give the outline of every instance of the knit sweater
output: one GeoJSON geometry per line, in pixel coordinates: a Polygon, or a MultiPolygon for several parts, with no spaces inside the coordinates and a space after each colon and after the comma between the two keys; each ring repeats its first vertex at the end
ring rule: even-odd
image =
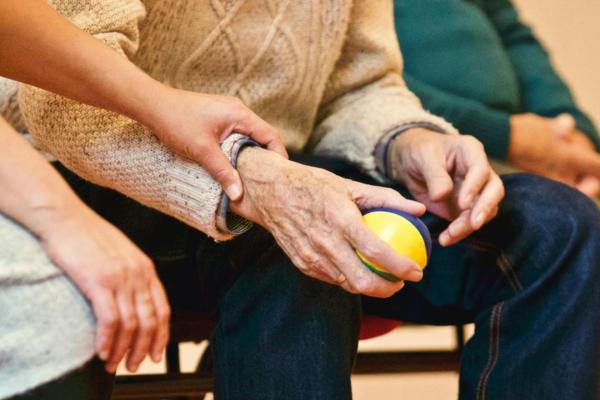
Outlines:
{"type": "MultiPolygon", "coordinates": [[[[177,88],[239,97],[262,118],[279,129],[288,149],[341,157],[361,167],[364,171],[382,179],[376,168],[374,150],[380,139],[389,132],[410,125],[436,126],[439,131],[452,132],[453,126],[423,110],[418,100],[406,87],[401,77],[402,61],[394,30],[392,0],[338,0],[293,1],[284,0],[53,0],[52,4],[77,25],[106,43],[155,78],[177,88]]],[[[140,202],[177,218],[221,241],[232,237],[223,226],[217,226],[217,215],[222,209],[222,190],[199,165],[174,154],[166,148],[142,125],[119,115],[77,103],[33,87],[24,86],[20,92],[20,104],[28,126],[38,145],[47,150],[68,167],[92,182],[115,189],[140,202]]],[[[223,143],[222,150],[231,158],[241,137],[235,134],[223,143]]]]}
{"type": "Polygon", "coordinates": [[[590,119],[578,108],[568,88],[553,68],[549,56],[529,27],[521,22],[517,12],[510,0],[395,0],[396,30],[406,62],[404,76],[409,88],[417,94],[426,108],[452,122],[461,132],[474,135],[483,142],[489,155],[498,159],[506,159],[509,145],[510,131],[509,119],[511,114],[530,112],[543,116],[552,117],[562,113],[569,113],[575,117],[578,128],[587,134],[600,150],[600,138],[590,119]]]}

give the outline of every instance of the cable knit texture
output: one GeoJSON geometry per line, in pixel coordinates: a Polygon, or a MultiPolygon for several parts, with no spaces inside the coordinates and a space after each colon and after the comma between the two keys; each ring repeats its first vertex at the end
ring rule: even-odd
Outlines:
{"type": "MultiPolygon", "coordinates": [[[[302,1],[282,0],[52,0],[53,5],[76,24],[130,59],[153,77],[175,87],[201,92],[238,96],[253,110],[280,130],[288,148],[344,157],[377,177],[373,151],[379,139],[392,129],[417,122],[436,124],[442,131],[454,131],[450,125],[424,111],[416,97],[406,88],[401,78],[402,62],[394,31],[392,1],[324,0],[302,1]]],[[[67,166],[94,183],[111,187],[141,202],[182,220],[219,240],[228,239],[231,235],[221,232],[214,224],[222,190],[200,167],[171,153],[144,127],[122,116],[80,104],[25,85],[20,92],[20,101],[27,124],[38,145],[49,151],[67,166]]],[[[223,150],[228,155],[238,137],[225,142],[223,150]]]]}
{"type": "Polygon", "coordinates": [[[94,353],[95,320],[88,303],[75,286],[47,257],[36,239],[24,229],[0,214],[0,290],[0,400],[12,396],[57,378],[66,373],[79,367],[92,358],[94,353]]]}

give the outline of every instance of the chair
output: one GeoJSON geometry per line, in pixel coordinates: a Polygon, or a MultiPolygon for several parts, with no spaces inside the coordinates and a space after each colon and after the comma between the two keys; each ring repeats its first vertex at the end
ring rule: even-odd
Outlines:
{"type": "MultiPolygon", "coordinates": [[[[180,367],[179,344],[183,342],[199,342],[209,339],[216,322],[210,315],[187,314],[175,314],[171,326],[171,340],[166,351],[166,374],[121,376],[117,377],[112,400],[156,399],[201,400],[205,394],[212,391],[213,384],[211,359],[202,357],[193,373],[182,373],[180,367]]],[[[370,374],[449,371],[458,371],[461,356],[465,340],[464,326],[455,326],[455,348],[450,350],[375,352],[362,352],[358,354],[353,374],[370,374]]],[[[370,316],[364,318],[360,338],[375,337],[398,327],[398,322],[370,316]]]]}

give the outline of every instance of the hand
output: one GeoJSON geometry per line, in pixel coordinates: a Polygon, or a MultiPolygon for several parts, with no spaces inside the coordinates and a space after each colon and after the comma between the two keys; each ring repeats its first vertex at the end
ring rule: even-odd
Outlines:
{"type": "Polygon", "coordinates": [[[389,156],[392,178],[405,184],[415,198],[427,206],[428,211],[452,222],[440,236],[439,241],[442,246],[455,244],[480,228],[497,214],[499,204],[504,195],[504,188],[501,180],[490,166],[481,143],[471,136],[441,134],[423,129],[412,129],[396,137],[390,147],[389,156]]]}
{"type": "Polygon", "coordinates": [[[138,118],[151,128],[164,145],[174,152],[196,162],[206,170],[222,187],[231,200],[238,200],[243,194],[242,183],[238,174],[220,148],[220,144],[232,133],[244,134],[261,144],[287,158],[287,153],[277,131],[254,113],[237,98],[215,95],[202,94],[168,88],[166,88],[164,97],[160,103],[159,111],[150,113],[146,118],[138,118]]]}
{"type": "Polygon", "coordinates": [[[156,363],[160,360],[169,338],[170,309],[163,287],[156,274],[152,261],[145,255],[118,230],[81,204],[77,203],[69,206],[65,212],[53,210],[40,210],[37,233],[45,250],[52,261],[60,267],[91,302],[97,321],[96,350],[100,358],[106,362],[106,370],[113,374],[122,358],[128,353],[126,367],[133,373],[148,353],[156,363]]]}
{"type": "Polygon", "coordinates": [[[511,141],[509,151],[509,160],[517,167],[526,171],[538,174],[564,183],[579,189],[589,196],[593,196],[597,194],[600,176],[600,155],[596,152],[592,143],[584,134],[576,130],[574,120],[571,116],[563,115],[553,118],[547,118],[532,114],[520,114],[511,117],[511,141]]]}
{"type": "MultiPolygon", "coordinates": [[[[573,144],[585,151],[590,151],[596,154],[596,148],[592,141],[582,132],[577,129],[575,119],[569,114],[562,114],[554,119],[554,135],[561,141],[573,144]]],[[[589,197],[597,197],[600,193],[600,178],[592,175],[584,175],[577,177],[575,184],[576,188],[589,197]]]]}
{"type": "Polygon", "coordinates": [[[403,287],[403,282],[389,282],[368,270],[357,257],[355,250],[359,250],[366,258],[386,267],[390,273],[404,280],[417,281],[422,278],[422,270],[415,262],[399,255],[368,228],[363,221],[360,210],[378,207],[389,207],[402,210],[420,216],[425,210],[423,205],[403,198],[399,193],[391,189],[366,185],[345,179],[321,169],[304,166],[284,159],[275,153],[256,148],[245,148],[238,158],[238,167],[246,188],[242,201],[232,204],[233,211],[261,225],[271,232],[279,245],[297,267],[308,276],[333,284],[337,284],[352,293],[360,293],[375,297],[389,297],[403,287]]]}

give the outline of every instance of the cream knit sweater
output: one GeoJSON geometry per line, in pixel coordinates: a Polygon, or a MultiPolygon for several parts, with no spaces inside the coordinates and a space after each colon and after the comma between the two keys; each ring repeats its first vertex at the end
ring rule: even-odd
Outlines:
{"type": "MultiPolygon", "coordinates": [[[[153,77],[172,86],[193,91],[238,96],[261,117],[279,129],[288,148],[344,157],[367,172],[377,176],[373,152],[379,140],[392,130],[415,124],[432,125],[443,131],[454,131],[450,124],[426,112],[401,79],[402,60],[394,31],[392,0],[144,0],[52,0],[53,5],[76,24],[130,59],[153,77]]],[[[197,165],[173,154],[140,124],[121,116],[74,102],[26,85],[20,92],[20,104],[29,129],[38,144],[80,175],[97,184],[113,188],[143,203],[184,221],[218,240],[228,239],[232,235],[217,227],[216,218],[222,194],[221,188],[197,165]]],[[[229,156],[241,137],[233,136],[223,144],[222,149],[229,156]]]]}

